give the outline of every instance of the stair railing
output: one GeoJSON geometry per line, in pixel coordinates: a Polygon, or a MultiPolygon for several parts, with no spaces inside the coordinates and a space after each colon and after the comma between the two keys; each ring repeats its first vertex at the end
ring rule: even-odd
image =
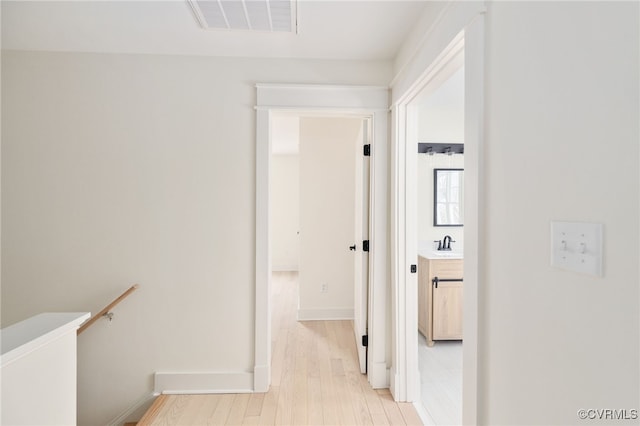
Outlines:
{"type": "Polygon", "coordinates": [[[101,318],[106,318],[111,320],[113,316],[111,309],[117,305],[139,287],[139,284],[135,284],[128,289],[99,312],[84,323],[77,331],[77,335],[79,335],[96,321],[101,318]]]}

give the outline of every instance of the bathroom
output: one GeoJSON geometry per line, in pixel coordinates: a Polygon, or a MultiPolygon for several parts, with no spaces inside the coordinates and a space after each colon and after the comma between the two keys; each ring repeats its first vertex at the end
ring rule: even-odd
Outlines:
{"type": "Polygon", "coordinates": [[[432,92],[425,95],[418,108],[417,188],[418,294],[418,361],[420,373],[421,401],[431,425],[462,424],[462,308],[464,228],[463,208],[464,196],[463,180],[464,166],[464,67],[461,67],[432,92]]]}

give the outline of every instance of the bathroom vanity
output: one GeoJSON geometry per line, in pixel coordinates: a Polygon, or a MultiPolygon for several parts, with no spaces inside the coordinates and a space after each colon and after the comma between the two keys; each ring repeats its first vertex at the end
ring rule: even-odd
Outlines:
{"type": "Polygon", "coordinates": [[[461,253],[445,252],[434,252],[432,253],[420,253],[418,261],[418,329],[426,338],[428,346],[432,346],[436,340],[462,340],[463,300],[463,259],[461,253]]]}

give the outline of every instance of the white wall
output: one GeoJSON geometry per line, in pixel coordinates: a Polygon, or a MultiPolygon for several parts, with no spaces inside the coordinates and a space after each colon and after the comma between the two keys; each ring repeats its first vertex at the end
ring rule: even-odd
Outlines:
{"type": "MultiPolygon", "coordinates": [[[[639,143],[639,4],[628,2],[490,2],[485,17],[485,101],[484,144],[481,148],[482,187],[480,221],[480,270],[478,342],[478,424],[506,425],[525,424],[584,424],[576,412],[581,408],[637,409],[640,398],[639,343],[639,143]],[[553,219],[604,223],[604,277],[594,277],[564,271],[550,267],[550,223],[553,219]]],[[[429,36],[411,64],[396,63],[396,69],[408,69],[398,79],[391,96],[397,100],[408,87],[475,13],[461,13],[467,5],[450,3],[446,8],[449,14],[429,36]]]]}
{"type": "Polygon", "coordinates": [[[418,103],[418,142],[444,143],[464,143],[464,66],[456,71],[440,86],[418,103]]]}
{"type": "Polygon", "coordinates": [[[482,377],[480,390],[483,424],[584,424],[575,413],[580,408],[637,408],[640,396],[639,345],[639,227],[639,70],[639,3],[581,2],[549,3],[491,2],[487,17],[487,108],[485,161],[486,197],[485,288],[481,292],[482,377]],[[553,219],[604,223],[604,276],[600,278],[550,268],[550,223],[553,219]]]}
{"type": "Polygon", "coordinates": [[[299,155],[273,155],[271,161],[271,215],[272,271],[299,271],[299,223],[300,219],[299,174],[299,155]]]}
{"type": "Polygon", "coordinates": [[[300,282],[298,315],[300,319],[336,319],[353,318],[354,296],[354,253],[348,249],[355,241],[355,144],[362,128],[362,120],[355,118],[300,118],[300,282]],[[324,283],[328,286],[326,292],[321,291],[324,283]]]}
{"type": "MultiPolygon", "coordinates": [[[[413,83],[413,79],[406,77],[411,77],[415,72],[422,73],[429,63],[422,63],[417,56],[422,54],[423,51],[430,51],[429,46],[425,46],[425,41],[430,40],[432,45],[434,43],[433,34],[430,29],[441,22],[442,18],[447,11],[451,2],[441,1],[436,2],[428,2],[413,28],[411,29],[395,57],[393,67],[394,77],[392,81],[392,86],[394,86],[394,96],[401,94],[413,83]]],[[[436,47],[430,54],[435,54],[439,53],[438,47],[436,47]]]]}
{"type": "Polygon", "coordinates": [[[462,251],[464,246],[464,227],[446,227],[441,226],[437,227],[433,226],[434,188],[434,168],[464,168],[464,156],[458,154],[454,155],[436,154],[432,155],[424,154],[418,154],[417,159],[417,174],[418,182],[417,189],[418,193],[417,202],[417,209],[418,247],[419,251],[437,248],[437,243],[434,243],[435,240],[442,240],[445,235],[450,235],[456,242],[451,244],[452,250],[457,251],[462,251]]]}
{"type": "MultiPolygon", "coordinates": [[[[444,143],[464,143],[464,66],[456,71],[435,90],[425,95],[418,101],[418,125],[417,133],[419,142],[444,143]]],[[[450,156],[442,154],[429,155],[425,154],[419,154],[417,159],[418,193],[417,203],[418,207],[417,223],[418,231],[418,246],[420,250],[434,247],[433,240],[442,240],[445,235],[451,235],[456,242],[452,246],[453,250],[462,251],[464,230],[462,227],[433,227],[433,168],[464,168],[464,156],[458,154],[450,156]]]]}
{"type": "Polygon", "coordinates": [[[43,311],[97,311],[134,282],[142,287],[116,308],[113,322],[100,321],[80,336],[78,350],[79,424],[105,424],[152,391],[155,371],[243,373],[253,371],[255,280],[255,82],[270,82],[381,85],[390,80],[390,64],[360,62],[223,59],[142,55],[117,55],[2,52],[2,322],[6,325],[43,311]]]}

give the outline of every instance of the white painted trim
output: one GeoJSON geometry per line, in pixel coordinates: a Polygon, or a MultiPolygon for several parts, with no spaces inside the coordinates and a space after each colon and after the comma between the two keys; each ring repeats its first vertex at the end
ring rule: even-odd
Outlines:
{"type": "Polygon", "coordinates": [[[221,372],[197,373],[193,372],[181,373],[170,373],[156,372],[154,380],[154,393],[159,394],[202,394],[225,393],[245,393],[252,392],[254,381],[254,374],[245,372],[221,372]]]}
{"type": "Polygon", "coordinates": [[[413,50],[406,61],[401,65],[390,83],[390,87],[394,87],[397,81],[403,78],[409,66],[416,61],[423,49],[425,44],[429,39],[435,28],[437,28],[440,22],[449,11],[453,4],[453,2],[448,2],[438,14],[432,25],[424,32],[419,42],[415,45],[413,50]]]}
{"type": "Polygon", "coordinates": [[[254,368],[254,389],[253,387],[254,392],[267,392],[270,382],[270,364],[264,364],[262,365],[255,365],[254,368]],[[256,385],[266,384],[266,390],[263,390],[256,385]]]}
{"type": "Polygon", "coordinates": [[[271,349],[271,312],[270,297],[271,275],[270,222],[270,174],[271,148],[270,109],[256,111],[256,251],[255,256],[256,268],[255,309],[255,347],[254,372],[261,371],[261,374],[254,374],[254,392],[268,392],[270,383],[271,349]]]}
{"type": "Polygon", "coordinates": [[[298,309],[297,314],[297,320],[300,321],[325,320],[353,320],[354,316],[354,308],[332,308],[334,309],[324,308],[316,309],[310,308],[312,309],[298,309]]]}
{"type": "Polygon", "coordinates": [[[280,85],[258,84],[257,104],[256,108],[293,108],[324,109],[344,109],[349,110],[358,109],[369,110],[373,108],[388,109],[388,87],[348,86],[300,85],[280,85]]]}
{"type": "Polygon", "coordinates": [[[407,401],[406,390],[406,381],[407,377],[406,368],[407,364],[406,357],[407,350],[406,345],[406,315],[402,315],[406,310],[406,286],[400,284],[405,282],[406,270],[399,267],[404,258],[405,238],[404,226],[405,216],[400,214],[400,206],[404,205],[404,195],[400,190],[401,186],[401,178],[399,168],[406,144],[399,141],[405,141],[404,126],[400,125],[400,117],[405,117],[398,110],[406,107],[402,105],[393,105],[392,110],[392,119],[391,176],[392,199],[391,214],[392,230],[393,234],[391,250],[391,266],[392,282],[391,297],[392,319],[392,333],[395,338],[395,344],[392,348],[392,361],[390,390],[396,401],[407,401]]]}
{"type": "Polygon", "coordinates": [[[0,364],[2,368],[55,341],[70,333],[75,333],[82,323],[89,319],[91,314],[87,312],[45,312],[6,327],[0,330],[0,339],[2,343],[2,352],[0,356],[0,364]]]}
{"type": "Polygon", "coordinates": [[[464,32],[462,31],[453,38],[453,39],[445,48],[424,71],[417,79],[410,89],[397,100],[396,105],[407,105],[419,95],[424,96],[424,90],[428,90],[431,87],[437,88],[443,82],[448,79],[455,70],[459,69],[463,62],[462,54],[464,49],[464,32]]]}
{"type": "Polygon", "coordinates": [[[474,425],[478,423],[478,359],[480,355],[479,316],[479,302],[481,291],[484,287],[483,270],[485,252],[480,249],[481,241],[485,241],[484,217],[486,209],[485,205],[484,158],[484,90],[485,26],[484,15],[480,15],[465,28],[465,189],[464,273],[465,281],[463,299],[463,334],[464,338],[463,351],[463,405],[462,420],[464,425],[474,425]]]}
{"type": "MultiPolygon", "coordinates": [[[[343,117],[347,116],[358,117],[367,116],[374,112],[388,112],[390,107],[386,106],[376,109],[372,108],[352,107],[310,107],[306,108],[302,107],[305,117],[343,117]]],[[[255,110],[276,110],[281,113],[293,113],[302,111],[300,106],[296,108],[276,105],[263,105],[254,107],[255,110]]]]}
{"type": "MultiPolygon", "coordinates": [[[[379,363],[388,363],[386,356],[386,328],[387,316],[386,312],[388,280],[387,268],[388,222],[388,205],[387,201],[388,185],[388,136],[387,132],[388,122],[389,91],[387,87],[262,84],[257,84],[256,125],[256,269],[255,372],[263,372],[254,376],[254,391],[263,392],[268,390],[270,382],[271,320],[269,291],[271,270],[269,219],[269,191],[271,151],[270,130],[270,113],[277,111],[295,111],[303,113],[344,113],[372,119],[372,123],[370,221],[370,289],[369,360],[370,366],[379,363]]],[[[369,381],[377,384],[389,382],[388,372],[380,373],[378,368],[369,368],[369,381]]]]}
{"type": "Polygon", "coordinates": [[[370,238],[369,269],[369,276],[368,343],[368,380],[374,388],[388,388],[390,384],[387,366],[390,362],[387,358],[387,347],[386,342],[391,338],[387,334],[387,322],[389,318],[387,311],[388,279],[388,172],[388,128],[389,114],[387,110],[383,113],[376,112],[372,125],[370,171],[370,210],[369,233],[370,238]],[[376,368],[380,364],[384,364],[384,369],[376,368]]]}
{"type": "Polygon", "coordinates": [[[381,90],[388,91],[388,86],[364,85],[359,85],[355,86],[351,85],[309,84],[299,84],[277,83],[256,83],[254,86],[262,91],[267,90],[273,90],[272,94],[279,96],[278,91],[281,90],[288,90],[303,91],[310,94],[312,91],[316,91],[320,92],[328,90],[353,92],[358,91],[377,91],[381,90]]]}
{"type": "Polygon", "coordinates": [[[392,104],[397,104],[400,97],[409,92],[419,78],[431,65],[440,54],[461,31],[477,16],[485,13],[486,7],[484,1],[450,1],[450,6],[446,7],[443,14],[439,16],[431,27],[424,30],[428,35],[418,51],[412,55],[412,61],[402,65],[401,71],[395,76],[390,85],[392,89],[392,104]]]}
{"type": "Polygon", "coordinates": [[[368,370],[368,374],[369,382],[373,389],[382,389],[390,387],[390,371],[387,365],[387,361],[383,362],[369,362],[368,370]]]}
{"type": "Polygon", "coordinates": [[[408,273],[409,266],[417,261],[415,238],[415,218],[411,216],[415,199],[415,180],[410,177],[416,154],[413,150],[407,151],[407,140],[412,138],[407,123],[411,113],[410,102],[435,76],[442,67],[450,63],[459,47],[458,34],[464,30],[465,80],[465,264],[463,382],[463,424],[478,424],[478,294],[482,284],[480,280],[481,256],[477,248],[482,234],[483,201],[482,160],[483,131],[484,41],[484,2],[456,2],[435,24],[441,27],[428,30],[433,36],[415,56],[414,61],[402,70],[402,78],[394,79],[392,96],[393,100],[392,119],[394,140],[392,146],[392,247],[392,276],[394,283],[392,290],[392,329],[395,334],[394,342],[391,390],[396,400],[419,402],[420,392],[417,353],[417,315],[416,306],[417,288],[416,277],[408,273]]]}
{"type": "Polygon", "coordinates": [[[434,419],[431,416],[426,410],[423,404],[419,402],[414,402],[413,405],[416,410],[417,413],[424,426],[438,426],[434,419]]]}
{"type": "Polygon", "coordinates": [[[124,411],[108,423],[106,424],[109,426],[121,426],[128,421],[130,421],[130,417],[138,411],[145,411],[149,408],[144,406],[150,406],[153,402],[153,400],[160,394],[152,393],[148,393],[142,397],[131,406],[124,411]]]}
{"type": "Polygon", "coordinates": [[[394,367],[392,366],[389,370],[390,381],[390,385],[389,387],[392,395],[396,395],[398,391],[397,390],[398,383],[400,383],[400,378],[394,367]]]}
{"type": "Polygon", "coordinates": [[[400,366],[406,376],[400,378],[400,386],[407,401],[416,402],[421,401],[421,392],[418,353],[418,312],[416,303],[418,292],[417,274],[407,273],[411,264],[417,264],[417,149],[410,149],[418,144],[417,126],[419,117],[414,101],[425,92],[434,90],[461,65],[464,52],[464,37],[459,33],[418,79],[409,92],[403,96],[397,106],[398,127],[401,131],[402,138],[399,142],[398,170],[400,175],[398,181],[401,201],[399,215],[403,220],[403,230],[399,232],[402,259],[398,266],[404,289],[398,314],[403,317],[399,322],[403,328],[399,331],[403,337],[404,346],[399,350],[399,359],[406,364],[400,366]]]}

